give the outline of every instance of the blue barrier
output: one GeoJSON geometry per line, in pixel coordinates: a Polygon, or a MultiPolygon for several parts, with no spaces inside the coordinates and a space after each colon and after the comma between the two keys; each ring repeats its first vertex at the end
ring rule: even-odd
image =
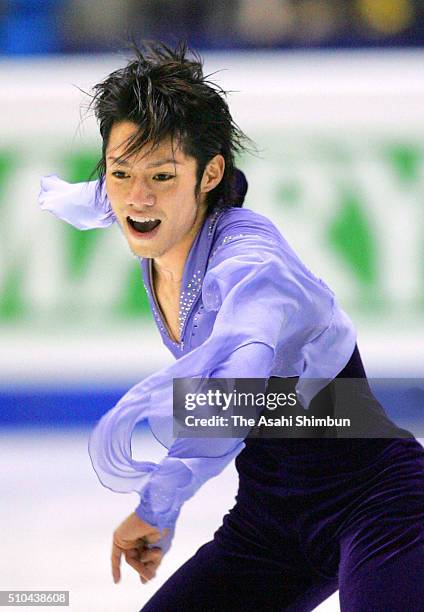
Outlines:
{"type": "Polygon", "coordinates": [[[52,426],[56,427],[92,425],[106,412],[111,409],[127,390],[119,388],[105,390],[75,389],[66,389],[42,390],[34,389],[0,390],[0,426],[27,427],[33,426],[40,427],[52,426]]]}
{"type": "MultiPolygon", "coordinates": [[[[0,389],[0,427],[62,427],[94,425],[97,420],[106,412],[111,409],[128,389],[126,387],[102,388],[97,387],[87,388],[78,387],[70,389],[46,389],[32,388],[0,389]]],[[[405,423],[415,423],[420,429],[424,431],[424,388],[422,379],[417,379],[416,385],[411,378],[394,382],[387,378],[385,382],[370,381],[374,392],[377,398],[383,406],[388,416],[398,424],[405,423]]]]}

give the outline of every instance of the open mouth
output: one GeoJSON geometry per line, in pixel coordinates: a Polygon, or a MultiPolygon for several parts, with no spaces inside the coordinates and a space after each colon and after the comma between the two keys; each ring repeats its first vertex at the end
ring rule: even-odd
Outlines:
{"type": "Polygon", "coordinates": [[[146,234],[153,231],[158,227],[161,222],[159,219],[135,218],[128,216],[127,219],[128,225],[136,232],[140,234],[146,234]]]}

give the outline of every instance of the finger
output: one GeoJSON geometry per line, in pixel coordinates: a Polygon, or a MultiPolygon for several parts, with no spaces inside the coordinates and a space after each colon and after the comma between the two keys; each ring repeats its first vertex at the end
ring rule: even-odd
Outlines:
{"type": "Polygon", "coordinates": [[[137,548],[133,548],[126,551],[125,552],[125,556],[126,560],[130,559],[139,560],[139,558],[140,554],[138,549],[137,548]]]}
{"type": "Polygon", "coordinates": [[[113,579],[115,584],[119,582],[120,578],[120,567],[122,551],[114,542],[112,548],[111,560],[112,570],[113,579]]]}
{"type": "Polygon", "coordinates": [[[145,564],[148,570],[150,570],[151,573],[155,574],[157,569],[160,564],[160,560],[158,561],[152,561],[148,562],[145,564]]]}
{"type": "Polygon", "coordinates": [[[156,571],[158,566],[160,562],[159,563],[153,562],[149,562],[145,564],[146,568],[146,569],[149,573],[150,578],[148,579],[153,579],[156,575],[156,571]]]}
{"type": "Polygon", "coordinates": [[[125,556],[126,562],[134,569],[135,569],[140,576],[147,580],[151,579],[154,569],[146,566],[146,564],[142,563],[139,559],[127,554],[126,551],[125,556]]]}
{"type": "Polygon", "coordinates": [[[153,562],[144,563],[144,577],[150,580],[155,577],[158,565],[157,563],[152,561],[153,562]]]}
{"type": "Polygon", "coordinates": [[[161,559],[163,555],[162,550],[159,548],[154,548],[150,549],[146,548],[148,549],[143,549],[140,554],[140,560],[143,562],[161,560],[161,559]]]}

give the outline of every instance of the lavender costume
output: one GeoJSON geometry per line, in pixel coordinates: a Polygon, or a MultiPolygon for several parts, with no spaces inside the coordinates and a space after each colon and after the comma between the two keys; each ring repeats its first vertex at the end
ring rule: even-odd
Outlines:
{"type": "MultiPolygon", "coordinates": [[[[164,343],[176,358],[176,362],[145,379],[128,391],[113,409],[104,415],[92,433],[88,447],[94,468],[103,485],[119,492],[138,491],[141,501],[135,512],[144,520],[160,529],[168,527],[172,533],[183,503],[192,496],[205,481],[221,472],[235,456],[239,467],[247,453],[246,441],[239,439],[174,439],[172,433],[172,379],[179,377],[264,377],[299,377],[296,390],[306,409],[325,384],[343,371],[355,350],[356,336],[352,323],[338,306],[330,289],[306,269],[277,229],[268,219],[248,209],[229,208],[216,211],[206,219],[191,248],[185,265],[180,298],[180,344],[172,340],[160,313],[151,280],[151,260],[141,260],[142,274],[152,310],[164,343]],[[155,436],[169,451],[160,464],[133,460],[131,450],[131,436],[136,424],[146,419],[155,436]]],[[[43,178],[40,199],[41,207],[80,229],[109,226],[116,220],[106,197],[96,198],[96,182],[70,185],[53,176],[43,178]]],[[[315,598],[315,604],[335,589],[334,579],[327,575],[324,589],[315,598]]],[[[162,543],[166,551],[170,543],[169,538],[162,543]]],[[[278,450],[284,456],[284,443],[278,450]]],[[[194,609],[191,599],[188,609],[194,609]]]]}
{"type": "MultiPolygon", "coordinates": [[[[264,217],[248,209],[231,208],[214,213],[206,219],[191,248],[184,270],[180,300],[180,321],[181,343],[174,342],[168,334],[156,303],[151,282],[150,259],[141,260],[143,276],[152,309],[163,341],[177,359],[176,363],[161,370],[134,386],[101,420],[92,434],[89,449],[94,467],[103,485],[120,492],[139,491],[142,500],[137,510],[139,517],[160,528],[174,525],[182,504],[209,478],[219,473],[245,446],[240,439],[172,439],[172,379],[179,377],[240,377],[299,376],[306,380],[304,388],[300,382],[298,393],[308,402],[318,389],[310,389],[311,379],[332,379],[344,368],[355,346],[355,332],[349,319],[337,305],[329,288],[306,269],[272,223],[264,217]],[[133,461],[131,454],[131,434],[137,422],[147,419],[154,434],[170,451],[160,464],[133,461]]],[[[80,229],[110,225],[115,219],[105,196],[95,207],[95,183],[69,186],[55,177],[47,177],[42,183],[41,206],[80,229]]]]}

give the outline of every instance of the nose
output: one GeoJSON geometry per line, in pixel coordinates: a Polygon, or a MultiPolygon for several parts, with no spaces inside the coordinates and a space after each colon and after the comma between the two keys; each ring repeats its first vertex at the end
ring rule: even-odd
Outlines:
{"type": "Polygon", "coordinates": [[[154,195],[145,183],[139,180],[135,181],[130,190],[126,199],[126,204],[131,208],[137,211],[141,211],[147,207],[152,207],[155,203],[155,199],[154,195]]]}

